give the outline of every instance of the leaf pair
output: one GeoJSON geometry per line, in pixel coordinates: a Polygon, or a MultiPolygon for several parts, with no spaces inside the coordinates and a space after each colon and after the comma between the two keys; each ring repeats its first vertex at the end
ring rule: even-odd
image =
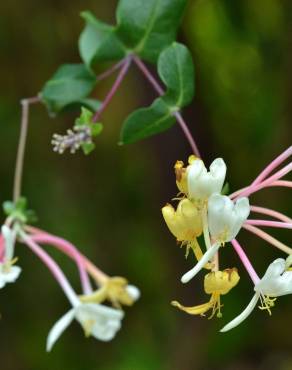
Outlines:
{"type": "Polygon", "coordinates": [[[129,54],[135,54],[151,62],[156,62],[160,52],[174,41],[186,0],[120,0],[117,9],[117,26],[112,26],[98,20],[89,12],[83,12],[81,16],[85,19],[86,25],[79,39],[79,51],[84,64],[70,64],[61,66],[53,76],[45,85],[42,90],[40,96],[47,106],[50,113],[55,114],[66,108],[83,105],[93,110],[98,110],[100,102],[88,98],[96,84],[96,77],[91,68],[99,62],[120,60],[129,54]]]}
{"type": "Polygon", "coordinates": [[[174,43],[160,54],[158,62],[158,72],[161,79],[167,87],[165,94],[156,100],[150,107],[138,109],[127,118],[123,126],[121,134],[121,144],[127,144],[148,137],[166,130],[174,124],[175,120],[174,114],[192,101],[194,93],[194,70],[192,58],[190,52],[184,45],[178,43],[174,43]]]}
{"type": "Polygon", "coordinates": [[[80,37],[79,44],[80,55],[85,64],[91,68],[96,62],[117,60],[121,59],[128,54],[135,54],[148,61],[155,63],[161,51],[175,40],[177,31],[186,2],[186,0],[120,0],[118,5],[116,14],[117,22],[117,26],[111,26],[97,20],[91,12],[83,12],[82,15],[86,22],[86,26],[80,37]]]}

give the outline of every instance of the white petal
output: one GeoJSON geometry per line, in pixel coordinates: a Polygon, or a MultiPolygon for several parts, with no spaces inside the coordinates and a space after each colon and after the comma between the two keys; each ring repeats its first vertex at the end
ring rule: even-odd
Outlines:
{"type": "Polygon", "coordinates": [[[6,282],[11,283],[15,282],[19,276],[22,270],[19,266],[11,266],[10,269],[10,271],[6,273],[2,273],[2,277],[6,282]]]}
{"type": "Polygon", "coordinates": [[[226,332],[232,329],[242,323],[251,313],[254,309],[257,303],[259,298],[259,294],[255,294],[250,302],[243,312],[238,316],[226,325],[219,331],[222,332],[226,332]]]}
{"type": "Polygon", "coordinates": [[[128,285],[126,289],[131,298],[135,301],[136,301],[140,298],[141,294],[139,289],[136,286],[132,285],[128,285]]]}
{"type": "Polygon", "coordinates": [[[218,250],[220,248],[220,244],[214,244],[212,247],[207,250],[203,256],[193,268],[182,276],[181,281],[182,283],[186,283],[190,281],[212,258],[218,250]]]}
{"type": "Polygon", "coordinates": [[[52,348],[55,343],[59,338],[61,335],[67,328],[70,325],[74,318],[75,314],[75,310],[74,308],[70,310],[63,316],[58,320],[50,331],[48,335],[47,340],[46,350],[49,352],[52,348]]]}
{"type": "Polygon", "coordinates": [[[87,324],[92,325],[90,334],[97,339],[104,341],[108,341],[112,339],[121,326],[121,321],[124,315],[123,311],[115,309],[98,304],[90,303],[80,305],[76,310],[76,318],[86,331],[87,329],[87,324]]]}

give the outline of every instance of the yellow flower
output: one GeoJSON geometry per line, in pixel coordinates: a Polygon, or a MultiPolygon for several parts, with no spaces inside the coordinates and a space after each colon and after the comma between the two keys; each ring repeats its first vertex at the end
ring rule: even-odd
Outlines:
{"type": "Polygon", "coordinates": [[[201,216],[195,205],[189,200],[186,198],[179,202],[176,210],[169,204],[162,208],[162,213],[165,221],[169,229],[179,242],[187,241],[191,241],[202,234],[202,225],[201,216]]]}
{"type": "MultiPolygon", "coordinates": [[[[182,161],[177,161],[174,167],[176,179],[176,183],[179,190],[182,194],[188,195],[187,176],[187,168],[189,167],[184,167],[184,162],[182,161]]],[[[193,163],[196,159],[199,159],[196,156],[192,155],[188,158],[188,161],[189,165],[193,163]]]]}
{"type": "Polygon", "coordinates": [[[108,299],[112,303],[114,307],[119,308],[123,305],[130,306],[138,299],[140,294],[138,288],[128,285],[128,281],[122,277],[113,277],[108,279],[104,285],[95,292],[91,294],[80,296],[80,300],[84,303],[101,303],[108,299]]]}
{"type": "Polygon", "coordinates": [[[162,208],[162,213],[165,221],[171,233],[176,237],[177,241],[183,243],[180,245],[187,245],[187,250],[186,255],[188,255],[189,249],[192,248],[194,252],[197,259],[199,260],[203,254],[200,248],[196,238],[202,234],[202,223],[201,214],[193,203],[189,199],[185,198],[179,202],[176,210],[169,204],[162,208]]]}
{"type": "Polygon", "coordinates": [[[240,278],[236,268],[231,269],[226,269],[222,271],[211,272],[206,275],[204,281],[204,289],[206,293],[211,295],[209,302],[199,305],[191,307],[183,306],[179,302],[175,301],[172,302],[172,305],[189,314],[194,315],[200,315],[204,316],[207,311],[212,310],[211,316],[208,318],[212,318],[217,312],[217,317],[221,317],[221,306],[220,299],[221,295],[225,295],[234,287],[238,284],[240,278]]]}

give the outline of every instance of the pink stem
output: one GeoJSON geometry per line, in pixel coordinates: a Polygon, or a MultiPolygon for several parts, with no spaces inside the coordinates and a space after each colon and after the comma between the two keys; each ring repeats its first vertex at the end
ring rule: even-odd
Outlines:
{"type": "Polygon", "coordinates": [[[123,61],[123,65],[117,77],[117,78],[108,94],[104,100],[101,106],[97,112],[95,114],[93,118],[93,122],[97,122],[108,105],[117,91],[119,87],[127,73],[132,61],[132,57],[128,57],[123,61]]]}
{"type": "Polygon", "coordinates": [[[33,227],[29,226],[25,229],[33,234],[32,239],[38,242],[47,244],[57,248],[67,255],[72,259],[76,261],[76,257],[78,254],[78,259],[82,265],[82,269],[84,270],[84,268],[98,281],[100,285],[104,284],[109,278],[108,276],[99,269],[72,244],[64,239],[54,236],[48,233],[33,227]]]}
{"type": "Polygon", "coordinates": [[[269,186],[274,187],[274,186],[277,187],[285,187],[292,188],[292,181],[281,180],[277,180],[279,181],[276,181],[270,184],[269,186]]]}
{"type": "Polygon", "coordinates": [[[97,76],[97,81],[99,82],[105,79],[110,76],[115,72],[122,67],[125,61],[123,60],[121,60],[121,61],[117,63],[110,68],[104,72],[97,76]]]}
{"type": "Polygon", "coordinates": [[[250,208],[252,212],[261,214],[273,217],[280,220],[281,221],[285,222],[292,223],[292,219],[281,213],[267,208],[255,206],[251,206],[250,208]]]}
{"type": "Polygon", "coordinates": [[[280,222],[276,221],[264,220],[256,220],[250,219],[248,220],[244,223],[248,225],[261,226],[277,228],[281,228],[292,229],[292,223],[280,222]]]}
{"type": "Polygon", "coordinates": [[[56,262],[37,244],[29,237],[23,232],[21,232],[21,236],[24,242],[43,262],[48,268],[56,279],[62,288],[65,294],[72,305],[75,306],[79,304],[79,301],[77,296],[65,275],[56,262]]]}
{"type": "Polygon", "coordinates": [[[263,180],[277,167],[288,158],[292,155],[292,146],[291,146],[286,150],[269,164],[258,176],[254,181],[252,184],[253,186],[259,184],[263,180]]]}
{"type": "MultiPolygon", "coordinates": [[[[180,112],[176,112],[172,114],[175,116],[175,117],[183,132],[193,151],[196,156],[200,157],[200,153],[198,149],[197,145],[189,129],[180,112]]],[[[139,57],[134,56],[133,59],[136,64],[141,71],[148,80],[153,87],[160,96],[164,94],[164,91],[156,80],[139,57]]]]}
{"type": "Polygon", "coordinates": [[[243,249],[240,245],[236,239],[235,239],[231,241],[233,248],[234,248],[246,269],[254,284],[256,285],[260,280],[250,261],[245,253],[243,249]]]}
{"type": "Polygon", "coordinates": [[[259,184],[255,185],[251,185],[236,192],[230,195],[229,197],[234,199],[245,196],[248,196],[266,187],[272,186],[273,183],[280,179],[287,174],[292,170],[292,163],[290,163],[284,167],[273,175],[259,184]]]}
{"type": "Polygon", "coordinates": [[[75,246],[69,242],[59,237],[47,234],[40,234],[32,236],[32,239],[36,242],[42,244],[42,243],[51,245],[56,246],[62,246],[64,251],[66,249],[68,256],[70,253],[70,257],[74,259],[76,263],[79,270],[80,278],[81,283],[84,294],[88,294],[92,293],[92,288],[90,282],[89,277],[85,268],[84,267],[83,260],[80,254],[75,246]]]}
{"type": "Polygon", "coordinates": [[[244,226],[243,224],[243,228],[252,233],[256,235],[264,240],[270,244],[276,247],[285,253],[289,254],[288,255],[292,254],[292,249],[290,248],[286,245],[282,243],[278,240],[273,237],[269,234],[258,228],[254,226],[245,224],[244,226]]]}

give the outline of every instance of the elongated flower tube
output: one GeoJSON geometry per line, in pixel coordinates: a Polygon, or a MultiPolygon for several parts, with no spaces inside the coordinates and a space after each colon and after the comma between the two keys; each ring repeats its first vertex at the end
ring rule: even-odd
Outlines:
{"type": "Polygon", "coordinates": [[[244,223],[248,217],[250,212],[249,200],[245,196],[244,198],[240,198],[234,203],[229,197],[218,194],[213,194],[210,198],[208,204],[208,224],[210,232],[212,239],[222,244],[230,241],[235,238],[244,223]]]}
{"type": "Polygon", "coordinates": [[[211,316],[208,318],[212,318],[216,313],[217,317],[222,317],[221,311],[221,307],[222,307],[220,299],[221,295],[225,295],[234,287],[238,284],[240,278],[236,268],[231,269],[226,269],[222,271],[214,271],[207,274],[204,279],[204,289],[207,294],[211,295],[210,300],[206,303],[199,305],[191,307],[183,306],[179,302],[175,301],[172,302],[172,305],[189,314],[194,315],[203,315],[210,310],[212,310],[211,316]]]}
{"type": "Polygon", "coordinates": [[[221,329],[221,332],[225,332],[230,330],[242,323],[251,313],[260,299],[262,305],[258,307],[262,310],[267,310],[271,315],[271,310],[277,297],[289,294],[292,294],[292,271],[288,270],[291,262],[291,257],[288,262],[281,258],[279,258],[270,264],[266,272],[261,280],[255,284],[254,289],[256,293],[253,297],[249,304],[243,312],[229,323],[221,329]]]}
{"type": "Polygon", "coordinates": [[[203,201],[208,199],[212,194],[217,193],[221,193],[222,188],[225,180],[226,172],[226,165],[222,158],[216,158],[212,163],[208,172],[206,168],[203,161],[199,159],[193,161],[187,170],[187,175],[188,193],[191,200],[198,201],[203,201]]]}

